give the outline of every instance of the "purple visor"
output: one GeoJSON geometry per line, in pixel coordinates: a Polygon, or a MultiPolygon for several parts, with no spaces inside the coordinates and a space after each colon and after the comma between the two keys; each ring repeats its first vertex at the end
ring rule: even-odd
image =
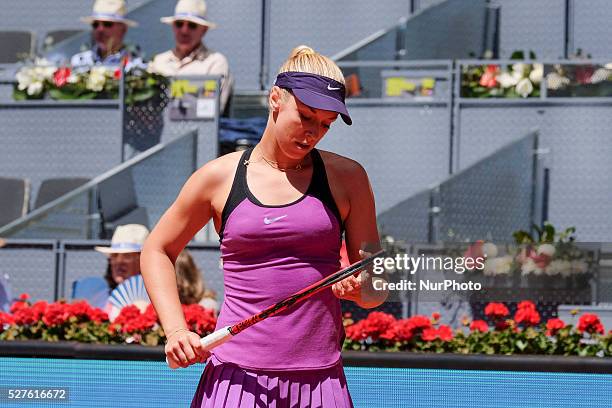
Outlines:
{"type": "Polygon", "coordinates": [[[351,126],[352,122],[345,104],[345,86],[341,83],[333,79],[323,76],[309,73],[299,72],[283,72],[277,76],[275,85],[281,88],[288,89],[303,103],[311,108],[327,110],[339,113],[346,124],[351,126]]]}

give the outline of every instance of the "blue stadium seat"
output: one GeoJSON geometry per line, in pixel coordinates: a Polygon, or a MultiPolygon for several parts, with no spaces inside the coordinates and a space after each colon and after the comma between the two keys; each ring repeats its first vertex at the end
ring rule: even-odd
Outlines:
{"type": "Polygon", "coordinates": [[[52,178],[43,180],[39,188],[37,197],[34,205],[34,209],[39,208],[48,203],[57,199],[71,191],[88,182],[89,178],[52,178]]]}
{"type": "Polygon", "coordinates": [[[3,193],[0,197],[0,227],[24,216],[28,212],[30,195],[30,182],[26,179],[0,177],[0,189],[3,193]]]}
{"type": "Polygon", "coordinates": [[[110,238],[117,226],[131,223],[144,225],[149,229],[149,221],[147,209],[139,205],[135,187],[134,180],[131,170],[127,170],[119,173],[112,177],[100,183],[98,188],[100,209],[104,223],[103,238],[110,238]]]}
{"type": "Polygon", "coordinates": [[[8,312],[9,310],[12,298],[11,293],[10,286],[7,280],[0,274],[0,311],[8,312]]]}
{"type": "Polygon", "coordinates": [[[0,33],[0,64],[12,64],[21,61],[25,61],[32,57],[34,48],[35,38],[34,33],[30,31],[6,31],[2,30],[0,33]]]}
{"type": "Polygon", "coordinates": [[[73,282],[71,300],[86,300],[92,307],[104,308],[107,302],[110,292],[108,284],[103,277],[93,276],[95,277],[88,277],[82,278],[73,282]]]}
{"type": "Polygon", "coordinates": [[[39,52],[43,53],[51,50],[55,46],[63,41],[70,39],[85,32],[81,29],[54,29],[46,32],[43,39],[38,46],[39,52]]]}

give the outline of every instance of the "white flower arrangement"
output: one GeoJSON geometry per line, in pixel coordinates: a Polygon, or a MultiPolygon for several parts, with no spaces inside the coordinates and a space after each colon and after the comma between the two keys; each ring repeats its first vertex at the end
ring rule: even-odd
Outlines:
{"type": "Polygon", "coordinates": [[[24,67],[18,71],[16,75],[17,87],[20,91],[25,91],[31,97],[36,97],[43,96],[45,81],[52,81],[55,72],[57,68],[44,59],[36,59],[34,66],[30,66],[24,67]]]}
{"type": "Polygon", "coordinates": [[[93,91],[97,92],[101,92],[104,88],[107,81],[113,78],[113,72],[109,69],[103,66],[97,67],[92,67],[87,78],[86,83],[86,88],[93,91]]]}
{"type": "Polygon", "coordinates": [[[16,100],[41,99],[46,97],[57,100],[115,99],[119,97],[119,83],[122,79],[123,74],[125,83],[125,97],[128,104],[145,101],[159,94],[167,85],[168,80],[161,75],[147,72],[144,66],[128,62],[122,73],[121,67],[116,67],[97,65],[83,69],[75,69],[64,66],[59,67],[52,65],[44,59],[36,59],[33,65],[24,66],[16,74],[16,83],[12,97],[16,100]]]}
{"type": "Polygon", "coordinates": [[[483,275],[491,277],[512,275],[515,270],[523,276],[543,276],[568,278],[572,276],[588,274],[589,270],[589,263],[584,253],[574,245],[574,228],[569,228],[558,234],[552,225],[548,223],[541,229],[535,227],[540,237],[536,240],[526,231],[517,231],[514,235],[519,246],[507,248],[506,254],[501,255],[497,246],[492,243],[477,243],[467,252],[471,254],[483,255],[486,259],[482,271],[483,275]]]}
{"type": "Polygon", "coordinates": [[[483,274],[486,276],[495,276],[504,275],[509,276],[513,269],[513,264],[514,260],[512,256],[508,255],[500,257],[487,258],[484,265],[483,274]]]}
{"type": "Polygon", "coordinates": [[[524,98],[531,97],[536,97],[540,95],[540,85],[544,77],[544,65],[540,63],[530,63],[518,62],[511,65],[503,67],[504,66],[494,64],[479,66],[464,67],[462,82],[462,96],[467,97],[507,97],[505,98],[520,97],[524,98]]]}

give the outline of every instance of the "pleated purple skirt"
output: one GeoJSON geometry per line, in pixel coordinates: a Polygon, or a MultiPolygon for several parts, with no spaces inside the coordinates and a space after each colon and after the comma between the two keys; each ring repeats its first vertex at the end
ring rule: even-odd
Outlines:
{"type": "Polygon", "coordinates": [[[352,401],[348,389],[341,362],[330,368],[314,370],[288,371],[272,371],[248,370],[230,363],[222,363],[212,355],[208,361],[191,404],[191,408],[228,407],[252,408],[259,407],[289,408],[294,407],[324,408],[331,407],[340,408],[353,407],[352,401]]]}

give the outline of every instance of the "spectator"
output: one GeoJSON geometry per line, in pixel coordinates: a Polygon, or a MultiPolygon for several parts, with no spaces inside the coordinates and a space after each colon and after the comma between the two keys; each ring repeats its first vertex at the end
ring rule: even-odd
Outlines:
{"type": "Polygon", "coordinates": [[[193,304],[197,303],[206,308],[214,310],[216,314],[218,310],[218,305],[215,292],[207,288],[203,280],[201,271],[197,267],[191,255],[188,250],[184,249],[178,256],[175,263],[176,274],[179,297],[181,304],[193,304]]]}
{"type": "Polygon", "coordinates": [[[71,299],[86,299],[90,305],[105,309],[108,313],[112,309],[108,301],[109,295],[117,286],[130,277],[140,274],[140,252],[143,244],[150,231],[145,227],[137,224],[130,224],[117,227],[113,235],[110,247],[95,246],[95,250],[107,255],[107,265],[104,277],[98,276],[85,277],[73,282],[71,299]]]}
{"type": "Polygon", "coordinates": [[[202,40],[208,29],[215,28],[215,24],[205,19],[206,5],[204,0],[179,0],[176,6],[174,16],[164,17],[160,20],[164,23],[172,25],[175,39],[175,48],[154,57],[149,66],[150,71],[166,76],[189,75],[222,75],[220,102],[220,111],[227,117],[228,105],[232,89],[233,81],[226,57],[220,53],[209,49],[203,44],[202,40]]]}
{"type": "Polygon", "coordinates": [[[124,0],[96,0],[93,8],[93,12],[91,16],[84,17],[80,20],[91,25],[92,29],[93,48],[79,53],[71,57],[71,65],[77,69],[84,69],[96,65],[119,66],[126,57],[126,70],[135,65],[144,65],[142,61],[138,47],[129,47],[124,44],[124,38],[128,28],[137,26],[136,22],[125,18],[126,8],[124,0]]]}
{"type": "Polygon", "coordinates": [[[118,226],[115,231],[112,238],[110,247],[95,247],[96,251],[100,252],[108,256],[108,264],[105,278],[111,290],[115,288],[125,280],[133,276],[140,274],[140,253],[145,240],[150,232],[145,226],[137,224],[127,224],[129,225],[118,226]]]}

